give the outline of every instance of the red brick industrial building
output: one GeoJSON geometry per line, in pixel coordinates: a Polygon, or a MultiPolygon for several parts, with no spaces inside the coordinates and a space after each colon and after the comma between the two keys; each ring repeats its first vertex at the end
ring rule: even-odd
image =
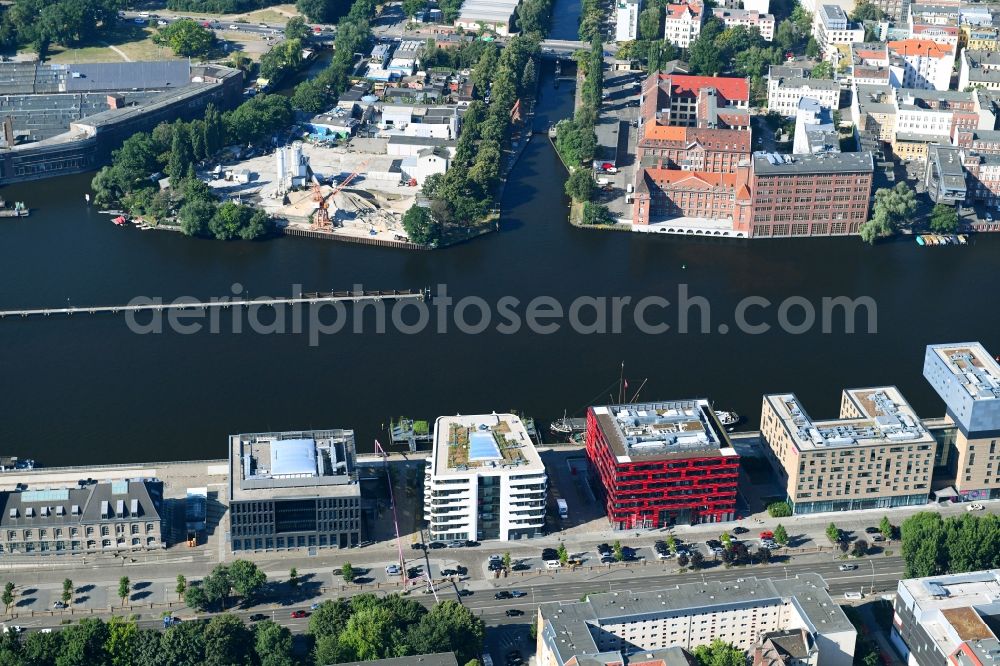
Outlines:
{"type": "Polygon", "coordinates": [[[659,528],[673,524],[691,524],[732,520],[735,516],[739,465],[739,458],[707,400],[682,400],[667,402],[591,407],[587,415],[586,451],[592,474],[598,478],[604,489],[604,500],[609,521],[615,529],[659,528]]]}

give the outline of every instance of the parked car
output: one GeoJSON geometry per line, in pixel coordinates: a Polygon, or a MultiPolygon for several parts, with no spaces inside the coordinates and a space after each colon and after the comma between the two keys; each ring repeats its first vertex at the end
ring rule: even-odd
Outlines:
{"type": "Polygon", "coordinates": [[[546,569],[558,569],[562,566],[558,559],[554,560],[549,560],[545,561],[546,569]]]}
{"type": "Polygon", "coordinates": [[[520,598],[528,595],[526,594],[528,593],[518,590],[511,590],[510,593],[513,598],[520,598]]]}
{"type": "Polygon", "coordinates": [[[871,526],[865,528],[865,530],[864,530],[866,534],[876,534],[880,532],[879,528],[871,526]]]}
{"type": "Polygon", "coordinates": [[[322,602],[315,602],[310,605],[310,611],[314,611],[318,609],[321,605],[322,602]]]}
{"type": "Polygon", "coordinates": [[[429,549],[440,549],[446,547],[446,543],[439,541],[433,541],[428,544],[429,549]]]}
{"type": "Polygon", "coordinates": [[[740,526],[735,526],[731,531],[732,534],[739,535],[745,534],[749,532],[747,528],[740,526]]]}
{"type": "Polygon", "coordinates": [[[768,540],[773,539],[774,535],[773,531],[766,530],[759,533],[759,537],[763,540],[768,540]]]}
{"type": "Polygon", "coordinates": [[[425,545],[422,543],[419,542],[411,544],[411,549],[417,550],[421,550],[425,549],[425,545]]]}
{"type": "Polygon", "coordinates": [[[885,537],[883,535],[879,534],[874,534],[870,539],[874,542],[880,542],[885,541],[885,537]]]}
{"type": "Polygon", "coordinates": [[[299,619],[307,617],[307,612],[304,610],[296,610],[291,612],[290,617],[293,618],[299,619]]]}
{"type": "Polygon", "coordinates": [[[514,596],[508,591],[499,591],[494,594],[494,598],[497,600],[510,599],[514,596]]]}
{"type": "Polygon", "coordinates": [[[597,552],[601,555],[611,554],[613,552],[611,547],[607,543],[603,543],[597,546],[597,552]]]}
{"type": "Polygon", "coordinates": [[[616,560],[614,556],[610,554],[606,554],[601,556],[601,563],[614,563],[616,560]]]}
{"type": "Polygon", "coordinates": [[[386,574],[391,575],[399,575],[402,573],[401,569],[398,565],[394,564],[390,564],[385,567],[386,574]]]}
{"type": "Polygon", "coordinates": [[[985,506],[979,503],[974,503],[967,506],[966,509],[968,511],[980,511],[984,510],[985,506]]]}
{"type": "Polygon", "coordinates": [[[488,559],[488,561],[492,563],[493,562],[501,563],[503,559],[501,555],[497,554],[491,554],[488,559]]]}
{"type": "Polygon", "coordinates": [[[840,572],[841,571],[843,572],[856,570],[858,567],[854,564],[843,564],[838,567],[840,572]]]}
{"type": "Polygon", "coordinates": [[[457,540],[456,541],[452,541],[447,544],[447,548],[462,548],[466,546],[466,541],[457,540]]]}
{"type": "Polygon", "coordinates": [[[520,616],[524,615],[524,611],[517,609],[507,609],[504,614],[508,617],[513,617],[520,616]]]}
{"type": "Polygon", "coordinates": [[[439,573],[443,576],[452,576],[459,575],[458,571],[454,569],[442,569],[439,573]]]}
{"type": "Polygon", "coordinates": [[[61,601],[55,601],[53,604],[53,608],[56,609],[63,609],[67,608],[67,604],[61,601]]]}
{"type": "Polygon", "coordinates": [[[252,622],[256,622],[261,621],[267,619],[267,615],[260,613],[255,613],[250,615],[248,619],[252,622]]]}
{"type": "Polygon", "coordinates": [[[860,600],[864,598],[864,594],[859,591],[856,592],[850,591],[844,593],[844,598],[848,600],[860,600]]]}

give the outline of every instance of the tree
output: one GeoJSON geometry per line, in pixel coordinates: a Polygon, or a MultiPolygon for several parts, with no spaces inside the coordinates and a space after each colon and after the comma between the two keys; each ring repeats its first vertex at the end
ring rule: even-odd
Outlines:
{"type": "Polygon", "coordinates": [[[130,595],[131,591],[130,581],[128,576],[122,576],[119,580],[117,593],[122,602],[122,606],[124,606],[130,595]]]}
{"type": "Polygon", "coordinates": [[[859,539],[854,541],[852,545],[852,554],[856,557],[861,557],[865,556],[868,552],[869,547],[867,541],[863,539],[859,539]]]}
{"type": "Polygon", "coordinates": [[[772,558],[772,554],[770,549],[763,547],[759,547],[757,550],[758,560],[763,564],[769,563],[772,558]]]}
{"type": "Polygon", "coordinates": [[[783,517],[787,517],[792,515],[792,510],[787,501],[773,502],[767,506],[767,511],[770,516],[778,518],[783,517]]]}
{"type": "Polygon", "coordinates": [[[15,598],[14,594],[15,586],[13,582],[8,581],[5,585],[2,595],[0,598],[5,607],[5,612],[9,613],[10,609],[14,602],[15,598]]]}
{"type": "Polygon", "coordinates": [[[377,605],[356,609],[352,614],[342,632],[337,637],[337,648],[341,661],[366,661],[404,655],[407,649],[404,633],[387,610],[377,605]]]}
{"type": "Polygon", "coordinates": [[[193,157],[191,143],[188,128],[182,121],[178,120],[173,125],[173,135],[170,152],[170,156],[167,168],[171,186],[175,188],[180,187],[183,181],[187,177],[188,171],[193,163],[193,157]]]}
{"type": "Polygon", "coordinates": [[[677,541],[673,534],[669,534],[666,539],[665,542],[669,553],[676,553],[677,549],[677,541]]]}
{"type": "Polygon", "coordinates": [[[892,539],[894,535],[894,530],[893,526],[887,516],[883,516],[880,522],[879,527],[879,531],[884,538],[888,540],[892,539]]]}
{"type": "Polygon", "coordinates": [[[77,624],[68,626],[61,631],[62,645],[59,656],[56,662],[58,666],[87,666],[93,664],[102,664],[106,662],[106,655],[105,646],[108,642],[109,634],[108,625],[99,619],[91,618],[84,618],[77,624]]]}
{"type": "Polygon", "coordinates": [[[504,552],[502,559],[502,565],[504,570],[508,573],[510,573],[512,565],[512,560],[511,556],[509,552],[504,552]]]}
{"type": "Polygon", "coordinates": [[[663,8],[658,4],[652,4],[645,9],[640,13],[638,25],[640,39],[648,41],[663,39],[663,8]]]}
{"type": "Polygon", "coordinates": [[[690,561],[688,556],[684,554],[680,554],[677,558],[677,562],[680,567],[687,567],[690,561]]]}
{"type": "Polygon", "coordinates": [[[293,567],[290,569],[288,583],[293,595],[298,591],[299,585],[299,580],[297,570],[297,568],[293,567]]]}
{"type": "Polygon", "coordinates": [[[175,591],[179,599],[183,599],[185,595],[187,588],[187,584],[186,577],[182,574],[177,574],[176,580],[175,591]]]}
{"type": "Polygon", "coordinates": [[[723,63],[722,57],[715,43],[715,39],[722,31],[722,23],[718,18],[712,17],[705,22],[698,37],[689,47],[688,63],[692,74],[711,76],[719,74],[722,70],[723,63]]]}
{"type": "Polygon", "coordinates": [[[822,61],[813,67],[811,71],[811,77],[815,79],[824,79],[829,80],[833,78],[833,67],[831,63],[827,61],[822,61]]]}
{"type": "Polygon", "coordinates": [[[828,525],[825,531],[826,536],[827,536],[831,543],[836,543],[841,540],[841,533],[839,529],[835,524],[831,522],[828,525]]]}
{"type": "Polygon", "coordinates": [[[415,653],[422,654],[445,652],[454,652],[460,663],[473,659],[482,652],[485,635],[485,625],[482,619],[477,617],[467,607],[452,600],[447,600],[435,605],[428,613],[422,616],[417,624],[411,626],[407,634],[407,642],[415,653]]]}
{"type": "Polygon", "coordinates": [[[789,536],[786,530],[783,525],[779,523],[776,527],[773,532],[773,536],[775,543],[784,546],[788,544],[789,540],[789,536]]]}
{"type": "Polygon", "coordinates": [[[305,21],[301,16],[294,16],[287,21],[284,32],[285,38],[291,40],[303,40],[309,35],[310,30],[305,21]]]}
{"type": "Polygon", "coordinates": [[[190,236],[209,236],[209,223],[215,214],[216,206],[214,202],[201,200],[189,200],[184,203],[178,212],[178,220],[183,234],[190,236]]]}
{"type": "Polygon", "coordinates": [[[704,556],[699,550],[695,550],[691,552],[689,557],[690,565],[693,569],[697,569],[701,567],[704,562],[704,556]]]}
{"type": "Polygon", "coordinates": [[[731,535],[727,532],[725,532],[720,535],[720,540],[722,544],[725,549],[730,549],[733,543],[731,535]]]}
{"type": "Polygon", "coordinates": [[[440,242],[442,230],[441,226],[427,208],[419,205],[414,205],[403,215],[403,226],[410,240],[416,244],[435,246],[440,242]]]}
{"type": "Polygon", "coordinates": [[[355,572],[350,562],[345,562],[341,569],[341,574],[345,582],[349,584],[352,583],[355,577],[355,572]]]}
{"type": "Polygon", "coordinates": [[[107,623],[108,636],[105,648],[112,666],[133,666],[139,631],[134,620],[128,620],[119,616],[113,616],[107,623]]]}
{"type": "Polygon", "coordinates": [[[62,602],[68,605],[72,601],[74,592],[74,585],[72,580],[67,578],[63,582],[63,586],[61,598],[62,602]]]}
{"type": "Polygon", "coordinates": [[[569,554],[564,543],[560,541],[557,551],[558,558],[561,565],[565,566],[567,563],[569,558],[569,554]]]}
{"type": "Polygon", "coordinates": [[[775,41],[784,51],[791,51],[796,44],[797,40],[794,24],[791,20],[787,19],[778,24],[775,35],[775,41]]]}
{"type": "Polygon", "coordinates": [[[251,601],[264,585],[267,579],[266,574],[258,568],[256,564],[247,560],[236,559],[229,567],[229,572],[233,590],[245,602],[251,601]]]}
{"type": "Polygon", "coordinates": [[[909,578],[924,577],[946,573],[950,568],[948,546],[946,542],[947,534],[943,520],[939,514],[931,512],[920,512],[904,520],[900,527],[902,546],[902,555],[905,566],[904,577],[909,578]]]}
{"type": "Polygon", "coordinates": [[[183,622],[175,624],[163,632],[160,643],[159,663],[189,666],[200,666],[205,660],[204,625],[198,622],[183,622]]]}
{"type": "Polygon", "coordinates": [[[279,625],[270,620],[265,620],[256,625],[254,632],[254,650],[261,666],[292,666],[295,662],[293,654],[293,639],[289,629],[279,625]]]}
{"type": "Polygon", "coordinates": [[[606,205],[590,201],[584,202],[583,210],[582,223],[589,225],[612,225],[616,223],[616,219],[606,205]]]}
{"type": "Polygon", "coordinates": [[[817,41],[814,37],[810,36],[806,44],[805,51],[806,56],[810,58],[816,58],[820,56],[820,49],[819,45],[817,41]]]}
{"type": "Polygon", "coordinates": [[[577,168],[570,175],[565,184],[565,193],[578,203],[588,201],[592,198],[595,188],[595,184],[593,178],[589,169],[581,168],[577,168]]]}
{"type": "Polygon", "coordinates": [[[746,654],[734,645],[724,642],[720,639],[714,639],[710,645],[699,645],[694,650],[693,655],[699,666],[745,666],[747,659],[746,654]]]}
{"type": "Polygon", "coordinates": [[[936,204],[933,208],[929,225],[931,230],[940,233],[952,233],[957,230],[959,222],[957,210],[953,206],[949,206],[944,204],[936,204]]]}
{"type": "Polygon", "coordinates": [[[876,191],[872,218],[861,226],[859,231],[863,240],[872,243],[879,238],[894,234],[899,224],[904,221],[909,219],[916,210],[917,206],[915,192],[904,182],[898,182],[894,188],[882,188],[876,191]]]}
{"type": "Polygon", "coordinates": [[[851,20],[858,23],[866,21],[880,21],[887,16],[883,11],[867,0],[863,0],[856,5],[854,10],[850,16],[851,20]]]}
{"type": "Polygon", "coordinates": [[[616,540],[612,546],[614,558],[616,561],[620,562],[624,560],[624,551],[622,545],[619,540],[616,540]]]}
{"type": "Polygon", "coordinates": [[[189,57],[205,56],[211,50],[215,42],[214,32],[203,27],[195,21],[190,19],[179,19],[160,29],[153,37],[153,42],[160,45],[167,46],[178,56],[189,57]]]}
{"type": "Polygon", "coordinates": [[[231,664],[243,664],[248,663],[251,643],[250,633],[243,621],[234,615],[226,613],[214,616],[204,628],[205,659],[204,663],[208,666],[227,666],[231,664]]]}

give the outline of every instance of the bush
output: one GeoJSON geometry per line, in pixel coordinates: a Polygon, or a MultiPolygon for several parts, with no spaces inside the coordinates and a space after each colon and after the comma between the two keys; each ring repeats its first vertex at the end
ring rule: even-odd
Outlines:
{"type": "Polygon", "coordinates": [[[792,511],[791,507],[787,501],[781,501],[779,502],[775,502],[767,506],[767,511],[770,516],[776,518],[792,516],[792,511]]]}

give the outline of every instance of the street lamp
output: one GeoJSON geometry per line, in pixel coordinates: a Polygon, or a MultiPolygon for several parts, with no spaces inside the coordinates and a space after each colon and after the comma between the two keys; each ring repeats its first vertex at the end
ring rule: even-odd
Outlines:
{"type": "Polygon", "coordinates": [[[874,594],[875,571],[874,565],[874,561],[870,559],[869,562],[871,566],[872,570],[872,578],[871,583],[870,594],[874,594]]]}

